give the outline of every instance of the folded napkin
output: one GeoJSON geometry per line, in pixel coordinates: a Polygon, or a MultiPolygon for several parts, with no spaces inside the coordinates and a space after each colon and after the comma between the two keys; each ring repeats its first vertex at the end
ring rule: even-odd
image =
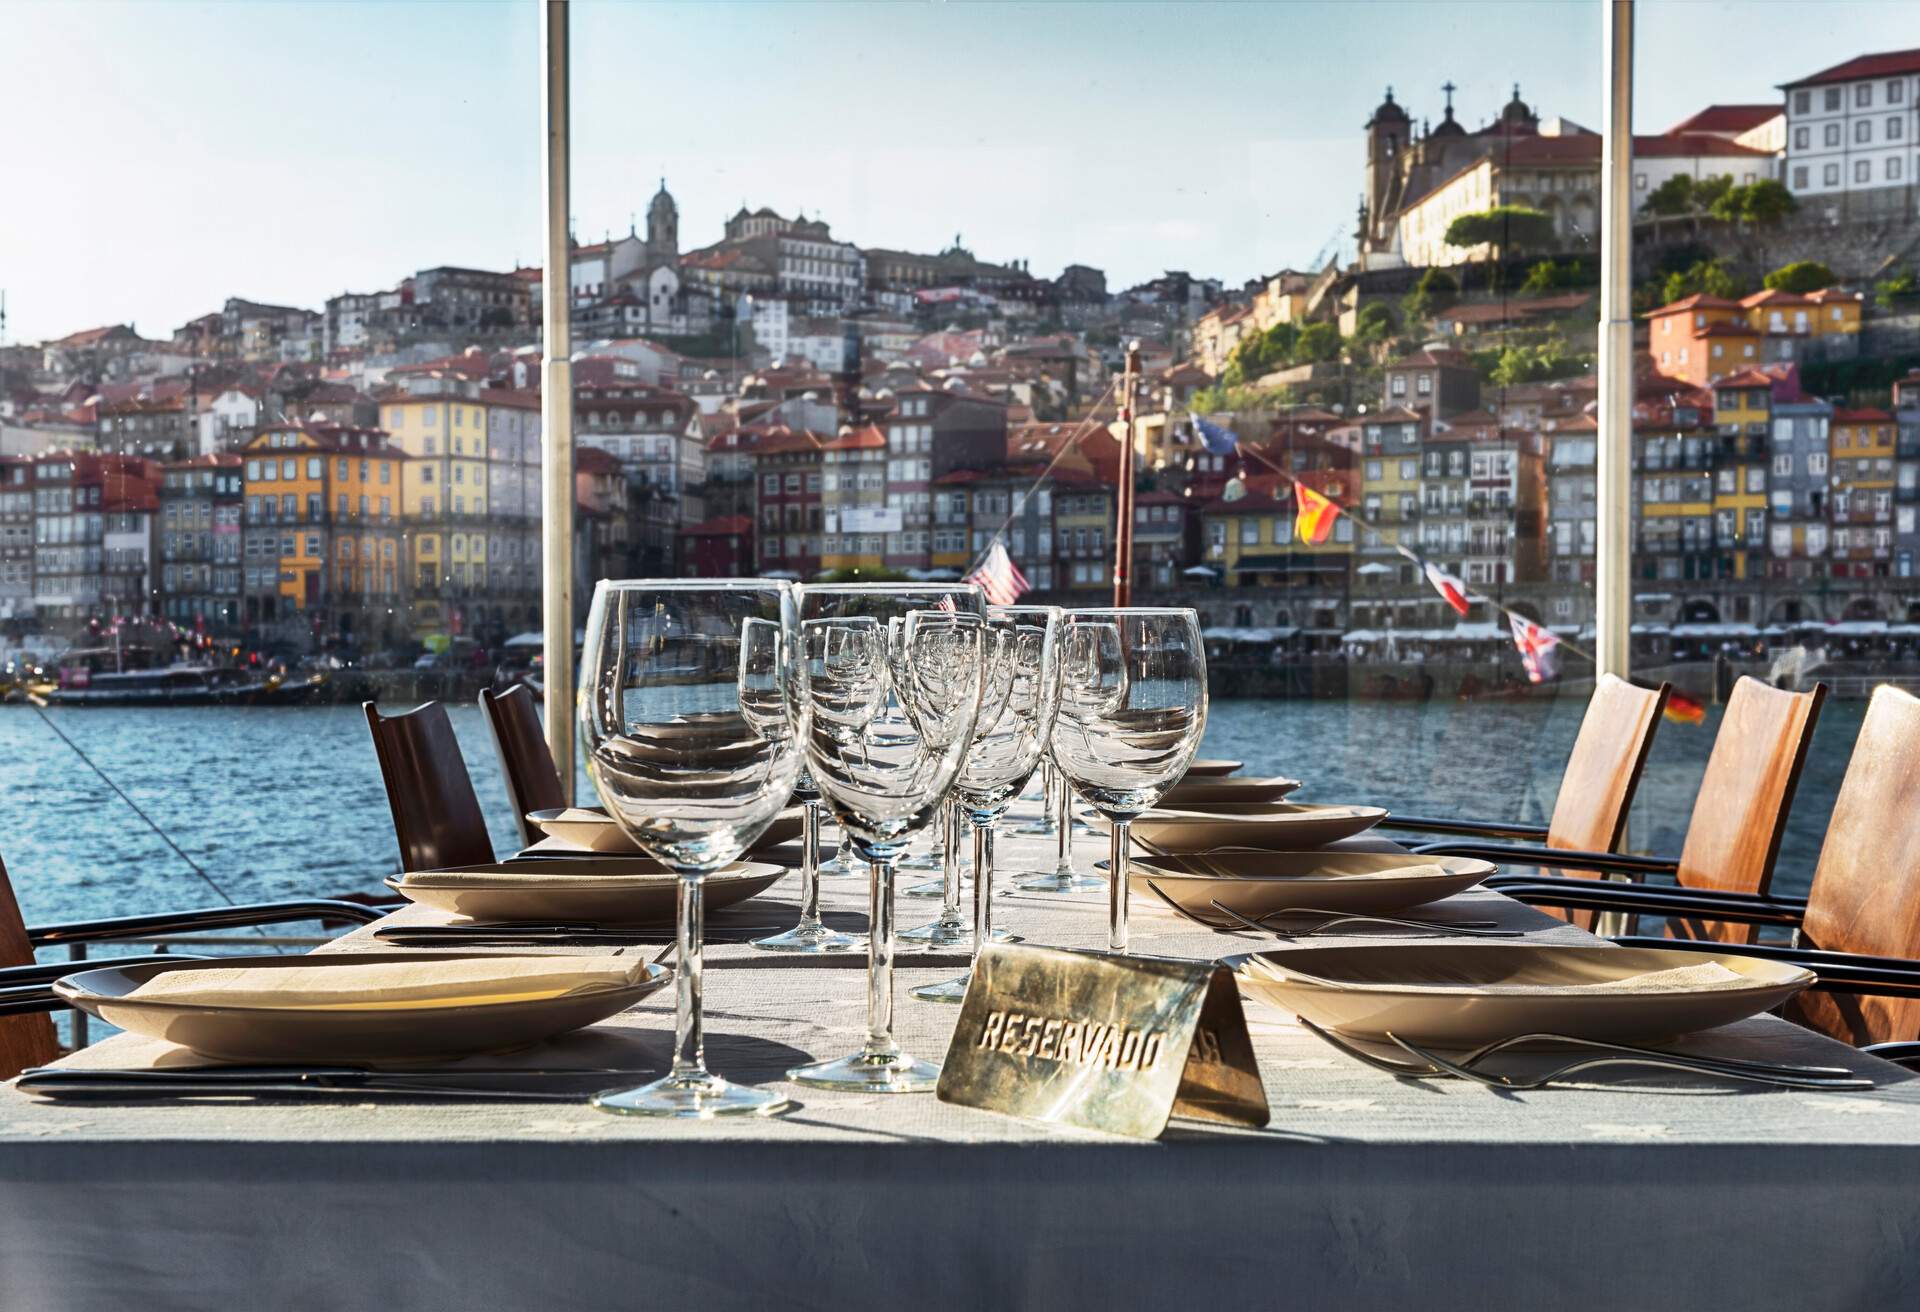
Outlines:
{"type": "MultiPolygon", "coordinates": [[[[590,861],[557,860],[545,862],[524,862],[509,866],[493,866],[407,872],[396,882],[400,888],[605,888],[619,886],[649,887],[672,883],[678,876],[656,863],[641,860],[615,865],[590,861]]],[[[733,869],[729,867],[713,874],[725,874],[733,869]]]]}
{"type": "Polygon", "coordinates": [[[631,986],[643,980],[649,968],[643,957],[558,955],[531,957],[449,957],[414,960],[283,967],[236,967],[168,970],[144,982],[129,995],[134,1000],[248,1008],[382,1010],[523,1001],[631,986]]]}
{"type": "Polygon", "coordinates": [[[1399,993],[1427,993],[1546,996],[1577,995],[1657,995],[1755,987],[1756,981],[1713,960],[1612,978],[1552,981],[1519,979],[1492,981],[1462,976],[1456,979],[1402,980],[1385,979],[1357,980],[1332,979],[1277,965],[1255,955],[1246,962],[1251,976],[1281,982],[1295,982],[1337,990],[1389,991],[1399,993]]]}

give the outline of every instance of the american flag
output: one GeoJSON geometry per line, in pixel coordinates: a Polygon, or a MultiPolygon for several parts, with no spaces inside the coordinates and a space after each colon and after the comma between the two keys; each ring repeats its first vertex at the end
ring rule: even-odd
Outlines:
{"type": "Polygon", "coordinates": [[[962,582],[978,584],[990,605],[1005,606],[1014,604],[1022,594],[1030,590],[1031,585],[1011,559],[1002,542],[995,541],[979,564],[962,582]]]}

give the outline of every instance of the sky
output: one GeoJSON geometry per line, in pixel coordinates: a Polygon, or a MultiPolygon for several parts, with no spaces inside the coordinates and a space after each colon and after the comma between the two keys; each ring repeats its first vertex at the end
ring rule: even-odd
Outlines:
{"type": "MultiPolygon", "coordinates": [[[[1361,180],[1363,124],[1389,83],[1413,115],[1440,119],[1442,82],[1455,82],[1457,115],[1472,128],[1498,111],[1516,82],[1537,112],[1600,124],[1599,0],[1339,4],[581,3],[573,7],[573,216],[581,240],[627,230],[664,177],[679,204],[682,249],[718,241],[724,219],[743,203],[826,218],[836,235],[864,245],[938,251],[958,236],[982,259],[1027,260],[1038,277],[1076,261],[1105,269],[1115,290],[1175,268],[1236,283],[1283,266],[1303,267],[1350,237],[1361,180]]],[[[539,259],[542,205],[538,7],[530,0],[489,3],[176,3],[170,0],[0,0],[0,288],[6,291],[6,342],[32,341],[119,321],[157,338],[233,296],[316,307],[341,290],[374,291],[437,263],[502,268],[539,259]]],[[[1864,52],[1920,46],[1920,4],[1754,0],[1642,0],[1637,65],[1635,130],[1659,131],[1707,103],[1772,101],[1776,85],[1864,52]]]]}

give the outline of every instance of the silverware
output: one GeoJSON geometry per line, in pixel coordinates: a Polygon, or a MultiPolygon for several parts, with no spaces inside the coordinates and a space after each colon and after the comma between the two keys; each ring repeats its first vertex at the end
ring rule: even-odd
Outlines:
{"type": "Polygon", "coordinates": [[[1547,1033],[1520,1035],[1486,1044],[1454,1059],[1444,1058],[1401,1037],[1388,1034],[1393,1043],[1425,1064],[1413,1065],[1378,1056],[1345,1041],[1302,1016],[1301,1026],[1343,1053],[1367,1065],[1408,1080],[1452,1076],[1489,1086],[1518,1091],[1537,1089],[1581,1071],[1610,1066],[1629,1066],[1678,1071],[1789,1088],[1837,1090],[1873,1088],[1872,1081],[1840,1067],[1772,1064],[1672,1052],[1547,1033]],[[1603,1055],[1571,1060],[1538,1077],[1520,1078],[1490,1074],[1476,1067],[1487,1058],[1521,1044],[1541,1042],[1592,1049],[1603,1055]]]}
{"type": "MultiPolygon", "coordinates": [[[[595,926],[543,925],[444,925],[414,926],[388,926],[375,931],[373,936],[383,942],[400,946],[514,946],[518,945],[561,946],[613,945],[638,946],[660,942],[664,934],[670,954],[675,945],[673,929],[611,929],[595,926]]],[[[779,930],[777,925],[727,926],[708,929],[707,942],[742,941],[779,930]]]]}
{"type": "Polygon", "coordinates": [[[1495,928],[1497,921],[1429,921],[1360,914],[1347,914],[1315,908],[1289,908],[1258,919],[1249,918],[1214,900],[1209,900],[1212,907],[1250,929],[1288,938],[1310,937],[1326,933],[1336,926],[1348,924],[1379,924],[1434,932],[1428,937],[1518,938],[1523,931],[1495,928]],[[1299,930],[1278,929],[1264,922],[1286,916],[1304,916],[1308,915],[1328,917],[1319,923],[1299,930]]]}
{"type": "Polygon", "coordinates": [[[15,1084],[20,1090],[52,1097],[178,1097],[286,1095],[312,1096],[397,1095],[479,1100],[566,1101],[583,1097],[582,1089],[528,1089],[469,1083],[487,1077],[534,1079],[602,1077],[612,1080],[641,1073],[609,1068],[477,1068],[438,1070],[372,1070],[349,1067],[306,1068],[240,1067],[175,1069],[79,1069],[40,1067],[23,1072],[15,1084]]]}

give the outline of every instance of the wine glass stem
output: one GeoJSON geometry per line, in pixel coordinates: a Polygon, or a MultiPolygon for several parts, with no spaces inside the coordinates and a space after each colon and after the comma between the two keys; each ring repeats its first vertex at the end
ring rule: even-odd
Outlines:
{"type": "Polygon", "coordinates": [[[947,837],[943,854],[943,920],[951,923],[958,920],[961,889],[959,838],[964,823],[959,802],[948,802],[943,830],[947,837]]]}
{"type": "Polygon", "coordinates": [[[1110,853],[1110,953],[1124,955],[1128,950],[1128,921],[1130,872],[1128,860],[1130,841],[1130,824],[1125,821],[1115,821],[1112,826],[1112,837],[1110,853]]]}
{"type": "Polygon", "coordinates": [[[1068,874],[1072,872],[1072,841],[1071,788],[1064,776],[1064,772],[1056,771],[1058,782],[1056,801],[1056,813],[1057,873],[1068,874]]]}
{"type": "Polygon", "coordinates": [[[704,1072],[703,978],[704,900],[702,878],[696,874],[682,873],[680,877],[677,926],[678,974],[676,982],[676,1039],[672,1073],[677,1076],[704,1072]]]}
{"type": "Polygon", "coordinates": [[[973,956],[976,963],[984,946],[990,941],[992,933],[992,877],[994,856],[993,823],[991,819],[984,822],[975,817],[973,829],[974,896],[975,925],[973,956]]]}
{"type": "Polygon", "coordinates": [[[867,1057],[885,1059],[899,1054],[893,1035],[895,927],[894,920],[894,866],[891,859],[872,861],[870,869],[870,927],[868,947],[868,1035],[864,1053],[867,1057]]]}
{"type": "Polygon", "coordinates": [[[803,806],[803,827],[802,898],[801,927],[810,927],[820,924],[819,901],[819,863],[821,802],[809,801],[803,806]]]}

